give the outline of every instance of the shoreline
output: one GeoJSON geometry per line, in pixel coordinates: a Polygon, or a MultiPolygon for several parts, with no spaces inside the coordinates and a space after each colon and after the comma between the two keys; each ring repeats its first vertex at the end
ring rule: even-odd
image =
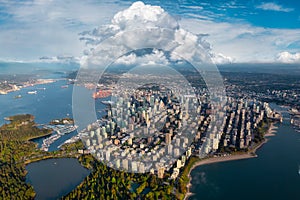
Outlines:
{"type": "Polygon", "coordinates": [[[28,138],[28,141],[35,142],[33,140],[39,139],[45,137],[51,136],[53,133],[53,131],[51,131],[51,132],[40,136],[36,136],[28,138]]]}
{"type": "MultiPolygon", "coordinates": [[[[239,154],[235,154],[227,156],[216,157],[212,157],[204,158],[204,159],[197,162],[192,166],[188,174],[189,182],[187,186],[187,192],[184,198],[184,200],[186,200],[191,196],[195,194],[193,193],[191,193],[190,190],[191,185],[192,187],[191,180],[192,182],[191,172],[197,167],[204,165],[212,164],[216,163],[232,161],[236,160],[240,160],[254,158],[259,157],[256,155],[252,154],[252,152],[247,152],[249,153],[239,154]]],[[[267,142],[267,139],[261,143],[256,147],[254,148],[256,149],[260,148],[263,144],[267,142]]]]}
{"type": "Polygon", "coordinates": [[[189,197],[193,195],[195,194],[191,192],[190,191],[190,187],[192,186],[191,181],[192,181],[191,172],[197,167],[204,165],[212,164],[216,163],[232,161],[237,160],[242,160],[246,159],[255,158],[259,156],[255,152],[270,140],[266,137],[276,136],[275,135],[276,131],[278,127],[274,126],[275,123],[271,122],[270,126],[264,136],[265,138],[264,139],[263,141],[257,144],[257,145],[247,152],[238,154],[233,154],[226,156],[212,157],[208,157],[201,160],[195,163],[190,169],[188,173],[189,182],[186,187],[187,187],[187,192],[184,197],[184,200],[188,200],[189,197]]]}
{"type": "Polygon", "coordinates": [[[35,86],[39,85],[50,84],[58,81],[60,79],[37,79],[32,83],[28,83],[28,81],[26,82],[20,83],[23,85],[21,86],[12,85],[12,88],[10,89],[4,90],[6,89],[0,89],[0,95],[7,95],[7,94],[22,90],[22,89],[35,86]]]}

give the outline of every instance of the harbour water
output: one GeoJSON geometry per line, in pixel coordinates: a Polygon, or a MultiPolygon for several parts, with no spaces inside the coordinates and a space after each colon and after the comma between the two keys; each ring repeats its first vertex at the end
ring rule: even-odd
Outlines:
{"type": "MultiPolygon", "coordinates": [[[[67,117],[72,117],[72,99],[73,85],[69,85],[69,87],[65,88],[60,87],[67,84],[67,80],[59,80],[53,83],[40,85],[24,88],[19,91],[12,92],[6,95],[0,95],[0,103],[1,107],[0,114],[0,126],[8,122],[3,118],[10,116],[20,114],[31,114],[35,116],[36,123],[41,124],[48,124],[51,120],[55,119],[59,119],[67,117]],[[28,91],[37,91],[37,94],[28,94],[28,91]],[[14,97],[21,94],[22,98],[16,98],[14,97]]],[[[77,134],[77,131],[73,131],[72,133],[66,134],[58,139],[49,147],[49,151],[57,150],[57,147],[65,141],[77,134]]],[[[96,101],[100,101],[95,104],[95,108],[98,118],[102,117],[104,113],[105,105],[100,103],[101,100],[110,100],[110,97],[99,100],[98,98],[96,101]]],[[[83,87],[79,87],[83,94],[92,98],[93,91],[87,89],[83,87]]],[[[81,122],[84,124],[88,124],[92,122],[87,114],[85,118],[86,122],[81,122]]],[[[32,141],[39,143],[40,147],[44,138],[39,138],[32,141]]]]}
{"type": "MultiPolygon", "coordinates": [[[[28,65],[8,65],[0,64],[0,68],[1,74],[13,74],[17,72],[20,74],[33,74],[38,73],[40,78],[46,78],[56,79],[56,82],[47,84],[33,86],[21,89],[20,91],[11,92],[6,95],[0,95],[0,125],[7,123],[4,118],[10,116],[21,114],[31,114],[35,116],[35,120],[37,124],[47,124],[54,119],[61,119],[67,117],[72,117],[72,94],[74,85],[69,85],[65,87],[68,83],[64,77],[68,71],[76,69],[76,66],[65,66],[53,64],[44,66],[28,65]],[[27,94],[31,91],[37,91],[36,94],[27,94]]],[[[33,185],[34,189],[37,194],[36,199],[57,199],[73,190],[90,172],[90,171],[82,167],[76,159],[66,158],[61,159],[50,159],[32,163],[26,166],[28,173],[26,177],[26,181],[33,185]]],[[[70,138],[78,134],[76,130],[72,132],[64,135],[49,146],[49,151],[53,151],[58,149],[57,147],[70,138]]],[[[110,100],[110,97],[96,101],[95,108],[98,119],[102,117],[104,113],[105,105],[100,103],[101,100],[110,100]]],[[[80,86],[81,94],[91,98],[93,91],[80,86]]],[[[33,140],[41,146],[44,137],[33,140]]],[[[85,118],[87,121],[82,123],[90,123],[90,119],[87,115],[85,118]]]]}
{"type": "MultiPolygon", "coordinates": [[[[290,124],[288,113],[283,112],[284,120],[282,124],[276,124],[277,130],[276,136],[270,137],[268,142],[257,151],[258,157],[246,160],[240,160],[200,166],[195,168],[191,173],[192,178],[190,191],[195,194],[188,199],[190,200],[217,200],[221,199],[226,200],[251,200],[255,199],[260,200],[273,199],[271,200],[294,199],[298,199],[300,195],[300,176],[298,172],[300,163],[300,134],[294,130],[290,124]]],[[[287,110],[273,104],[272,106],[277,110],[287,110]]]]}
{"type": "Polygon", "coordinates": [[[58,199],[64,195],[68,194],[72,190],[83,181],[83,180],[90,172],[89,170],[81,166],[77,159],[69,158],[63,158],[59,159],[49,159],[36,162],[30,164],[25,167],[28,172],[26,176],[26,181],[32,185],[36,193],[36,200],[58,199]]]}

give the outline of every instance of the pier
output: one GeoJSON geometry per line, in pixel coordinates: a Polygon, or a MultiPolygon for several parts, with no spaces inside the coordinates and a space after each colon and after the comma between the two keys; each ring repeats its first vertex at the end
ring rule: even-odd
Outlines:
{"type": "Polygon", "coordinates": [[[55,142],[57,140],[62,136],[71,132],[75,131],[78,127],[73,125],[44,125],[44,127],[49,129],[49,128],[53,130],[57,134],[52,135],[49,137],[43,140],[43,143],[41,149],[45,151],[48,151],[51,144],[55,142]]]}

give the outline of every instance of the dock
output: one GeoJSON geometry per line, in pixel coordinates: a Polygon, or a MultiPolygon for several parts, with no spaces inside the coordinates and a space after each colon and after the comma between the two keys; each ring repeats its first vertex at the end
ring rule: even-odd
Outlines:
{"type": "Polygon", "coordinates": [[[43,127],[52,129],[57,134],[52,135],[49,137],[43,140],[43,143],[41,149],[45,151],[48,151],[51,144],[55,142],[57,140],[62,136],[66,134],[70,133],[74,131],[79,127],[75,125],[46,125],[43,127]]]}

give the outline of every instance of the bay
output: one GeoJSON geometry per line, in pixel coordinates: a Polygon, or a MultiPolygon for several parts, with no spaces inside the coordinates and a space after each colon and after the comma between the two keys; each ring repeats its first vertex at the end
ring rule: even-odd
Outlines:
{"type": "Polygon", "coordinates": [[[192,183],[191,192],[195,194],[188,199],[190,200],[215,200],[219,199],[226,200],[237,200],[241,199],[246,200],[250,200],[254,199],[261,200],[270,199],[274,200],[291,199],[298,199],[300,195],[300,176],[298,172],[300,164],[300,134],[294,130],[290,124],[288,115],[286,109],[273,104],[271,106],[277,110],[285,111],[283,112],[284,119],[283,123],[274,125],[278,128],[276,136],[270,137],[268,142],[257,151],[258,157],[246,160],[240,160],[200,166],[195,168],[191,173],[192,178],[191,185],[192,183]]]}
{"type": "MultiPolygon", "coordinates": [[[[93,91],[81,86],[68,85],[67,88],[61,86],[67,85],[68,83],[67,79],[62,79],[62,77],[55,76],[57,81],[53,83],[47,84],[37,85],[21,89],[20,91],[11,92],[6,95],[0,95],[0,126],[8,122],[3,118],[10,116],[21,114],[31,114],[35,116],[35,120],[37,124],[48,124],[51,120],[56,119],[61,119],[67,117],[72,117],[72,99],[73,87],[78,87],[82,94],[88,98],[92,98],[93,91]],[[28,94],[29,91],[37,91],[37,94],[28,94]],[[22,98],[14,98],[18,95],[22,95],[22,98]]],[[[101,100],[97,99],[95,103],[95,107],[94,110],[90,111],[83,110],[82,114],[86,117],[80,118],[85,121],[78,123],[83,129],[85,125],[93,122],[94,118],[88,114],[96,111],[97,118],[99,119],[105,114],[104,110],[106,106],[101,103],[102,100],[110,100],[110,96],[101,100]]],[[[77,135],[77,130],[63,136],[56,141],[50,146],[49,150],[52,151],[59,149],[57,147],[65,141],[73,136],[77,135]]],[[[44,138],[40,138],[32,141],[38,143],[40,147],[44,138]]]]}

